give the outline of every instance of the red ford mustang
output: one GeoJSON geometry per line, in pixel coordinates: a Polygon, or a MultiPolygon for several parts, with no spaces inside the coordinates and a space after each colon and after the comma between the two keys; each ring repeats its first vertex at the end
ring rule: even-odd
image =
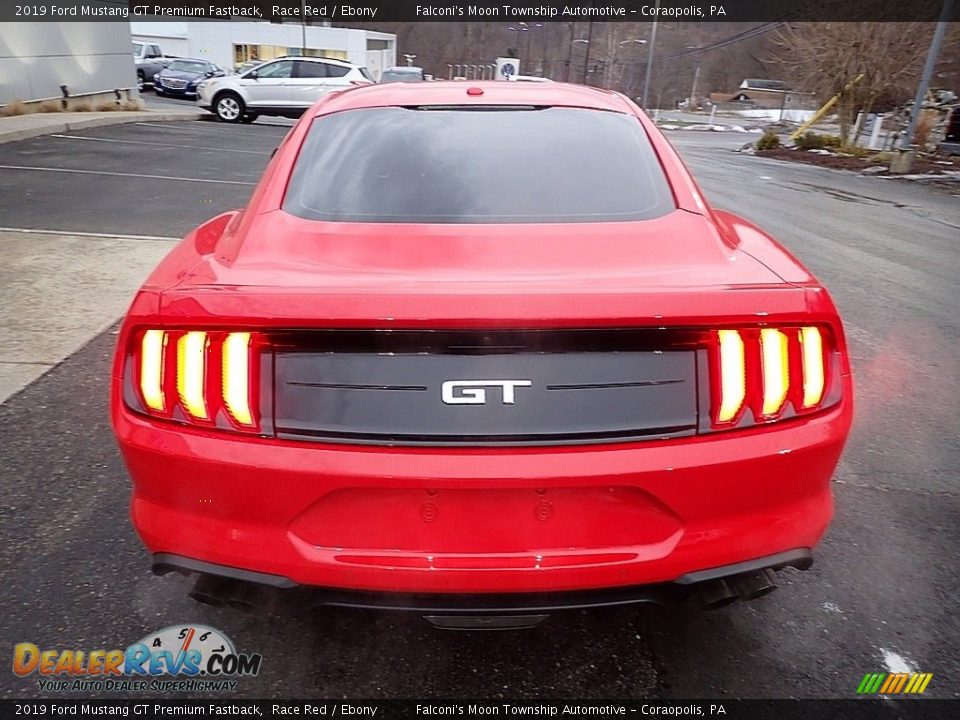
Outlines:
{"type": "Polygon", "coordinates": [[[832,515],[831,478],[852,420],[851,380],[841,321],[827,291],[787,251],[751,223],[709,206],[672,147],[638,108],[620,94],[564,84],[438,82],[365,87],[330,95],[310,109],[282,142],[246,208],[214,218],[190,234],[162,261],[137,294],[122,327],[113,375],[112,422],[133,481],[132,518],[160,573],[175,570],[199,575],[193,596],[205,602],[245,607],[260,601],[264,588],[303,588],[322,604],[417,609],[450,626],[502,613],[648,601],[697,587],[708,606],[757,596],[773,588],[771,569],[806,566],[832,515]]]}

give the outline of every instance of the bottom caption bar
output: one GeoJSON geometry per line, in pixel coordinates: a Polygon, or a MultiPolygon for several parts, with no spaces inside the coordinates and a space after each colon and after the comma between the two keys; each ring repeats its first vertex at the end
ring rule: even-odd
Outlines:
{"type": "Polygon", "coordinates": [[[231,717],[397,718],[496,717],[507,718],[540,717],[642,718],[657,717],[675,718],[698,717],[792,720],[808,720],[812,717],[875,720],[889,718],[917,718],[935,720],[958,717],[956,704],[946,700],[927,699],[893,703],[884,699],[823,700],[730,700],[684,701],[631,700],[627,701],[567,700],[560,701],[412,700],[233,700],[40,700],[20,701],[4,699],[0,701],[0,719],[114,716],[129,717],[231,717]]]}

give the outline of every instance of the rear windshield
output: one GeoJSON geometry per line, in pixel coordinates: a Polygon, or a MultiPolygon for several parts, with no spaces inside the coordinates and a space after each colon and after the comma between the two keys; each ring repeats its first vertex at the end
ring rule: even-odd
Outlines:
{"type": "Polygon", "coordinates": [[[420,109],[394,107],[344,111],[315,119],[296,163],[282,208],[289,213],[310,220],[391,223],[557,223],[643,220],[661,216],[675,209],[673,196],[645,132],[636,118],[619,113],[567,108],[434,108],[420,109]]]}

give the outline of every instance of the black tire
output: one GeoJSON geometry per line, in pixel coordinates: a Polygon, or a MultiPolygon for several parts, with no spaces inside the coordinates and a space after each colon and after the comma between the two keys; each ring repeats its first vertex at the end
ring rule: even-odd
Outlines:
{"type": "Polygon", "coordinates": [[[137,90],[142,93],[145,89],[145,77],[143,71],[137,71],[137,90]]]}
{"type": "Polygon", "coordinates": [[[223,122],[234,123],[240,122],[244,116],[245,105],[242,99],[236,93],[230,92],[222,92],[215,97],[213,101],[213,110],[218,119],[223,122]]]}
{"type": "Polygon", "coordinates": [[[250,124],[254,122],[260,115],[256,113],[247,113],[242,116],[241,122],[245,124],[250,124]]]}

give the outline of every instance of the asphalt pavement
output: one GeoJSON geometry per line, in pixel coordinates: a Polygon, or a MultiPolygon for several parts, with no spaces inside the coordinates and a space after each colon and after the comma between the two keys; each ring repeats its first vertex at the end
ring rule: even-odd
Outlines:
{"type": "MultiPolygon", "coordinates": [[[[780,590],[760,600],[705,614],[693,605],[671,612],[622,610],[558,615],[536,630],[510,633],[452,633],[433,630],[416,617],[334,611],[255,617],[199,606],[185,596],[191,581],[174,575],[156,579],[127,519],[128,483],[107,422],[107,390],[114,328],[96,336],[42,377],[0,404],[0,466],[4,492],[0,523],[0,648],[27,640],[47,648],[121,648],[155,629],[192,621],[222,629],[243,650],[265,656],[261,676],[243,682],[234,697],[601,697],[851,697],[864,673],[909,670],[934,673],[927,696],[960,698],[960,436],[960,361],[957,356],[960,201],[948,191],[732,153],[745,139],[741,135],[678,131],[670,135],[714,205],[742,214],[774,234],[826,283],[844,315],[855,374],[858,417],[836,479],[837,515],[810,571],[780,573],[780,590]]],[[[0,145],[0,227],[174,237],[220,211],[242,205],[288,124],[260,123],[231,127],[212,122],[120,126],[0,145]]],[[[0,672],[0,697],[41,696],[35,681],[0,672]]]]}

